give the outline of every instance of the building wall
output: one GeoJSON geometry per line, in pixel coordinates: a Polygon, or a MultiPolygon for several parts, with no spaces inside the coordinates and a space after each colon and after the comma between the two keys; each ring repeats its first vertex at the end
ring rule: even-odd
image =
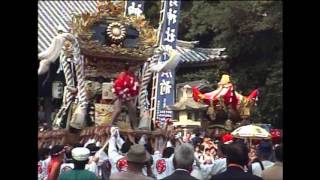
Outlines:
{"type": "Polygon", "coordinates": [[[179,114],[179,121],[186,121],[188,119],[187,114],[187,112],[185,111],[180,111],[179,114]]]}

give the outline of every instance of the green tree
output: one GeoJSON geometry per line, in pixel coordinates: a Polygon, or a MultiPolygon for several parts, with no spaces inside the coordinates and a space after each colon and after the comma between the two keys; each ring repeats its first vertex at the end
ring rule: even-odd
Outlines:
{"type": "MultiPolygon", "coordinates": [[[[219,81],[222,74],[226,73],[230,74],[235,84],[238,91],[245,95],[258,86],[260,91],[258,106],[254,111],[252,117],[255,122],[268,122],[278,127],[282,127],[282,48],[282,1],[182,1],[181,8],[181,14],[179,20],[179,29],[178,38],[182,40],[200,40],[200,47],[211,48],[216,48],[225,47],[230,58],[223,61],[216,61],[213,65],[203,68],[196,69],[194,68],[178,70],[176,79],[177,83],[193,80],[206,79],[214,85],[219,81]]],[[[151,20],[154,27],[158,26],[160,6],[160,1],[147,1],[145,8],[146,17],[151,20]]]]}
{"type": "Polygon", "coordinates": [[[179,28],[179,38],[186,40],[200,40],[200,46],[209,48],[226,47],[229,55],[230,59],[226,61],[227,65],[221,65],[222,62],[217,61],[215,65],[209,68],[191,72],[182,73],[181,77],[176,80],[185,80],[206,79],[212,82],[216,82],[224,72],[229,72],[237,86],[237,90],[246,95],[254,88],[259,87],[260,91],[260,99],[257,107],[252,117],[257,122],[269,122],[281,127],[282,117],[282,1],[215,1],[211,2],[207,1],[194,1],[182,3],[191,3],[187,6],[183,6],[182,10],[179,28]]]}

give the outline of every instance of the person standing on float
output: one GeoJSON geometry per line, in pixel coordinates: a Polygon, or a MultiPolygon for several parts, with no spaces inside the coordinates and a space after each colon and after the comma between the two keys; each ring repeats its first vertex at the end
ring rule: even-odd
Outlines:
{"type": "Polygon", "coordinates": [[[114,105],[114,109],[111,120],[111,124],[115,124],[117,120],[116,120],[120,113],[121,113],[122,105],[125,105],[128,109],[128,113],[130,121],[132,128],[134,128],[138,126],[138,124],[136,116],[137,116],[136,111],[135,99],[138,94],[139,90],[139,84],[138,80],[134,74],[134,73],[130,71],[130,68],[128,63],[126,63],[123,71],[119,74],[114,82],[112,91],[116,94],[116,99],[114,105]]]}

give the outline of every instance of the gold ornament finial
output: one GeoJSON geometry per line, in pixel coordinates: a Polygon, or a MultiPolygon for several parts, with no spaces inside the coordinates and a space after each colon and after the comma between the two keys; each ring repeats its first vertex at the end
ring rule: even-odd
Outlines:
{"type": "Polygon", "coordinates": [[[124,2],[122,1],[120,1],[116,3],[110,0],[106,0],[108,1],[98,1],[97,5],[98,13],[101,14],[107,15],[109,16],[116,17],[120,15],[124,12],[124,2]]]}

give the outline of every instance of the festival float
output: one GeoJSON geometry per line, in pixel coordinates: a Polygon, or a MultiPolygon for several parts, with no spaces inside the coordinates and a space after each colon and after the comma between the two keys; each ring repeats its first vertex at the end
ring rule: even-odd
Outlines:
{"type": "Polygon", "coordinates": [[[205,93],[200,91],[197,87],[192,87],[194,101],[204,104],[209,106],[207,113],[210,118],[210,124],[207,126],[212,129],[211,133],[215,137],[220,137],[229,132],[235,129],[233,124],[248,120],[251,111],[255,106],[258,96],[258,89],[253,90],[248,96],[244,96],[236,91],[229,75],[223,74],[221,79],[216,90],[209,92],[205,93]]]}
{"type": "MultiPolygon", "coordinates": [[[[65,78],[65,85],[63,89],[62,104],[53,122],[54,130],[46,133],[39,133],[39,141],[49,143],[50,139],[55,138],[54,143],[62,144],[90,138],[97,138],[107,134],[105,129],[113,123],[120,128],[120,132],[132,131],[150,134],[158,133],[157,129],[165,129],[166,125],[172,118],[172,110],[165,109],[169,106],[174,104],[174,90],[175,82],[174,71],[180,62],[189,61],[190,57],[199,59],[222,59],[227,57],[221,54],[225,48],[218,48],[211,50],[200,48],[196,50],[186,47],[195,44],[177,40],[178,19],[181,1],[168,1],[161,1],[159,28],[153,28],[143,14],[143,1],[95,1],[96,11],[76,13],[72,12],[70,21],[62,23],[68,25],[63,27],[59,26],[57,35],[53,37],[49,45],[40,41],[42,51],[38,54],[39,64],[38,74],[42,75],[48,72],[52,64],[59,60],[60,67],[58,71],[62,71],[65,78]]],[[[44,28],[47,21],[45,19],[40,25],[40,34],[53,34],[44,32],[49,28],[44,28]]],[[[57,5],[52,2],[48,2],[47,6],[41,5],[42,10],[57,5]]],[[[86,2],[82,5],[75,4],[75,7],[86,7],[91,2],[86,2]]],[[[55,20],[61,18],[49,11],[55,20]]],[[[199,105],[203,109],[206,105],[199,105]]]]}

